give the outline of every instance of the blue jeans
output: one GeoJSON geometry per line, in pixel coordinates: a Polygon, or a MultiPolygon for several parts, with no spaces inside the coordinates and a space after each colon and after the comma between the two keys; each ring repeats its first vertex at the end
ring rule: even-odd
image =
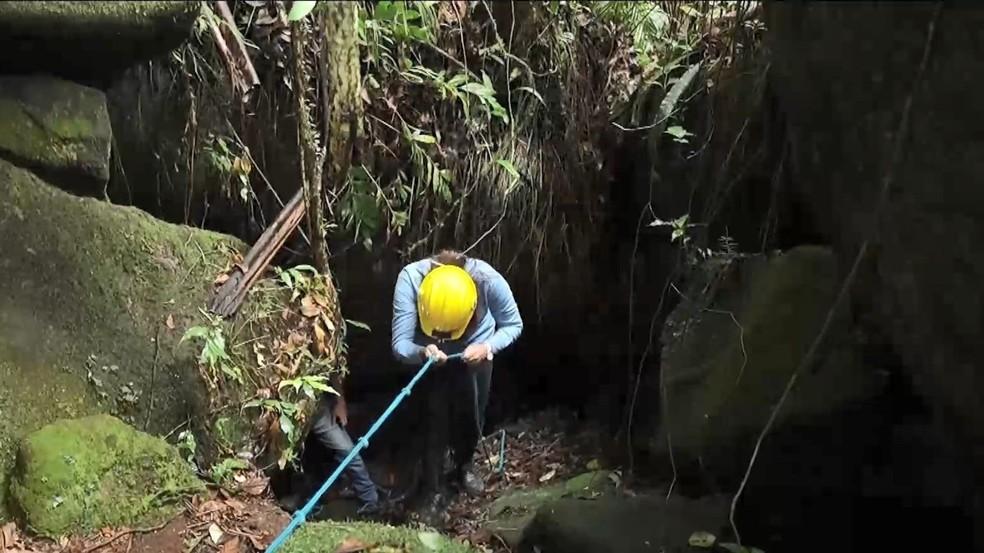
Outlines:
{"type": "MultiPolygon", "coordinates": [[[[345,428],[338,423],[333,413],[333,409],[337,401],[334,396],[325,395],[320,404],[311,429],[312,436],[332,455],[336,463],[340,464],[348,455],[354,447],[354,443],[345,428]]],[[[345,469],[345,474],[349,477],[357,497],[365,505],[377,504],[378,500],[378,490],[371,478],[364,462],[360,455],[356,455],[345,469]]]]}

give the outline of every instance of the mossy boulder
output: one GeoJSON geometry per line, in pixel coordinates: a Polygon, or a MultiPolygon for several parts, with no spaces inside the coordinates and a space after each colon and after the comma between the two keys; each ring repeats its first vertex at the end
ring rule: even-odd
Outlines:
{"type": "Polygon", "coordinates": [[[513,548],[518,546],[524,533],[540,508],[547,504],[564,498],[583,499],[595,499],[615,492],[616,482],[609,471],[599,470],[582,474],[561,483],[531,489],[511,491],[496,499],[489,507],[485,529],[500,538],[513,548]]]}
{"type": "Polygon", "coordinates": [[[339,546],[348,540],[352,543],[356,541],[364,545],[366,551],[382,553],[387,552],[414,553],[471,553],[477,551],[468,546],[452,540],[436,532],[374,523],[355,522],[351,523],[325,522],[304,524],[288,541],[282,549],[283,553],[312,553],[333,552],[338,550],[339,546]]]}
{"type": "Polygon", "coordinates": [[[42,536],[55,537],[71,532],[87,532],[110,526],[145,526],[162,522],[180,512],[183,498],[206,491],[190,465],[180,457],[176,449],[159,438],[143,433],[108,415],[95,415],[79,419],[60,420],[28,435],[19,448],[16,467],[11,484],[12,499],[28,527],[42,536]]]}
{"type": "MultiPolygon", "coordinates": [[[[726,465],[722,470],[743,468],[756,438],[796,368],[821,329],[836,295],[839,279],[834,254],[826,247],[801,246],[779,255],[734,260],[697,278],[665,326],[662,366],[665,395],[664,417],[653,446],[666,454],[669,437],[678,463],[700,459],[708,466],[718,460],[726,465]]],[[[834,322],[813,364],[802,374],[777,420],[777,429],[794,424],[822,424],[851,405],[862,403],[880,393],[882,382],[875,371],[863,365],[851,332],[851,316],[846,308],[834,322]]]]}
{"type": "Polygon", "coordinates": [[[728,500],[722,496],[691,499],[675,496],[668,500],[662,495],[642,495],[634,497],[606,496],[591,500],[564,498],[548,503],[539,508],[534,518],[524,532],[521,543],[513,550],[525,553],[647,553],[655,552],[680,553],[694,551],[688,544],[689,536],[696,531],[707,531],[720,536],[728,522],[728,500]]]}
{"type": "Polygon", "coordinates": [[[47,72],[75,79],[104,78],[135,63],[168,53],[190,37],[195,20],[200,14],[200,3],[165,1],[2,1],[0,5],[0,64],[9,73],[47,72]]]}
{"type": "Polygon", "coordinates": [[[214,277],[225,266],[230,251],[244,249],[243,244],[226,236],[162,222],[136,209],[73,196],[46,183],[28,171],[0,159],[0,320],[0,513],[2,518],[5,489],[2,480],[12,465],[16,441],[54,419],[110,412],[148,432],[164,434],[204,409],[204,392],[196,366],[197,352],[192,344],[178,342],[186,327],[200,323],[199,308],[204,305],[214,277]]]}
{"type": "Polygon", "coordinates": [[[102,191],[108,179],[112,133],[105,95],[99,90],[54,77],[39,76],[0,76],[0,156],[21,166],[29,168],[55,182],[71,182],[79,192],[94,194],[102,191]]]}

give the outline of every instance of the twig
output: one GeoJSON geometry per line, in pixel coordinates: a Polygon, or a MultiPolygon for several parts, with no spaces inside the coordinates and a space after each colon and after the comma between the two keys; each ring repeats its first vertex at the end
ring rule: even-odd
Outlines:
{"type": "Polygon", "coordinates": [[[150,386],[150,391],[149,404],[146,418],[143,426],[143,430],[146,431],[149,425],[153,413],[155,396],[156,378],[158,367],[160,347],[160,337],[161,333],[160,328],[160,324],[158,324],[154,343],[155,343],[154,354],[152,369],[152,376],[150,386]]]}
{"type": "Polygon", "coordinates": [[[887,202],[897,167],[901,158],[905,135],[907,134],[914,96],[924,76],[931,52],[937,24],[941,16],[943,3],[936,4],[933,16],[929,23],[922,57],[901,113],[893,147],[892,156],[885,175],[878,200],[871,218],[871,228],[867,237],[863,242],[818,334],[788,380],[780,397],[758,437],[742,481],[731,503],[729,521],[737,543],[741,545],[741,539],[735,521],[736,507],[748,482],[763,443],[774,424],[792,389],[794,388],[800,374],[812,363],[820,344],[827,333],[840,306],[844,301],[856,277],[862,262],[868,251],[872,237],[877,230],[881,215],[887,202]]]}
{"type": "Polygon", "coordinates": [[[238,30],[235,20],[226,0],[217,0],[215,3],[229,33],[233,39],[234,48],[229,49],[230,53],[237,62],[237,67],[245,76],[243,82],[244,90],[242,99],[244,102],[249,100],[251,92],[260,86],[260,81],[256,71],[250,59],[241,35],[238,30]]]}
{"type": "Polygon", "coordinates": [[[154,527],[135,529],[130,529],[122,531],[104,541],[90,547],[84,550],[83,553],[91,553],[107,546],[113,543],[123,537],[134,534],[141,534],[153,532],[160,530],[167,526],[171,521],[169,520],[154,527]]]}

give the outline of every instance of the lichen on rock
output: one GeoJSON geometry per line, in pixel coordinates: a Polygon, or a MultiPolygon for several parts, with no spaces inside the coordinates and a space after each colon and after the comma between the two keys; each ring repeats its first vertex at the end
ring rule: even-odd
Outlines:
{"type": "Polygon", "coordinates": [[[95,415],[84,418],[59,420],[25,437],[20,447],[11,488],[13,503],[31,529],[43,536],[55,537],[70,531],[90,531],[109,526],[143,526],[162,522],[179,512],[182,498],[205,491],[204,486],[174,448],[162,440],[139,431],[108,415],[95,415]]]}

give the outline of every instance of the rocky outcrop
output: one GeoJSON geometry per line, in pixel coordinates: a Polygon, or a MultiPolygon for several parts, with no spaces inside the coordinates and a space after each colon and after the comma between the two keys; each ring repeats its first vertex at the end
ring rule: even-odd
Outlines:
{"type": "Polygon", "coordinates": [[[85,2],[63,1],[2,1],[0,5],[0,66],[8,73],[45,72],[88,82],[105,78],[137,62],[158,56],[176,48],[190,36],[193,25],[200,12],[200,4],[196,2],[148,1],[97,1],[85,2]]]}
{"type": "Polygon", "coordinates": [[[978,184],[984,171],[984,142],[980,138],[979,122],[984,116],[980,93],[984,71],[984,44],[980,40],[984,11],[942,9],[923,78],[915,82],[937,4],[926,3],[845,5],[834,3],[765,3],[773,61],[771,78],[780,108],[787,119],[793,177],[844,261],[851,261],[861,243],[870,236],[873,244],[868,271],[855,287],[855,304],[865,309],[867,326],[882,334],[899,355],[919,394],[928,399],[945,424],[956,430],[964,450],[976,456],[980,474],[984,475],[984,450],[974,446],[984,440],[984,380],[980,375],[980,361],[984,355],[984,295],[980,294],[984,273],[984,189],[978,184]],[[873,228],[872,212],[891,158],[904,100],[914,90],[911,119],[886,210],[878,228],[873,228]]]}
{"type": "Polygon", "coordinates": [[[204,484],[198,480],[191,466],[182,459],[176,449],[160,439],[141,432],[108,415],[96,415],[80,419],[57,421],[27,436],[20,446],[11,491],[14,504],[30,528],[42,536],[57,537],[68,532],[93,531],[109,526],[145,526],[163,522],[181,510],[183,498],[205,491],[204,484]]]}
{"type": "Polygon", "coordinates": [[[17,439],[56,419],[109,411],[152,432],[167,433],[198,408],[203,391],[196,368],[196,353],[190,345],[177,345],[182,332],[197,317],[216,272],[224,265],[229,251],[244,247],[239,242],[214,233],[163,223],[136,209],[73,196],[50,185],[30,172],[0,159],[0,288],[0,441],[0,503],[1,507],[17,439]]]}
{"type": "Polygon", "coordinates": [[[101,91],[58,78],[39,76],[0,77],[0,157],[19,165],[60,184],[67,184],[81,193],[96,194],[104,189],[110,174],[109,168],[112,133],[105,96],[101,91]]]}
{"type": "Polygon", "coordinates": [[[687,543],[693,532],[704,531],[718,536],[727,526],[728,502],[724,497],[703,498],[696,500],[673,496],[669,501],[662,495],[641,495],[634,497],[604,497],[593,500],[563,499],[548,504],[539,510],[526,532],[518,551],[525,553],[647,553],[655,551],[670,553],[684,553],[695,550],[687,543]]]}
{"type": "MultiPolygon", "coordinates": [[[[717,269],[708,269],[692,286],[666,324],[662,365],[665,400],[664,416],[655,448],[666,453],[670,442],[677,462],[683,464],[701,459],[705,466],[732,476],[744,468],[754,442],[792,374],[817,335],[837,293],[838,276],[834,254],[828,248],[802,246],[771,258],[760,256],[737,260],[717,269]]],[[[881,384],[872,367],[863,366],[849,334],[850,316],[845,312],[836,320],[816,362],[804,372],[785,405],[776,426],[820,424],[849,405],[863,403],[880,392],[881,384]]]]}

